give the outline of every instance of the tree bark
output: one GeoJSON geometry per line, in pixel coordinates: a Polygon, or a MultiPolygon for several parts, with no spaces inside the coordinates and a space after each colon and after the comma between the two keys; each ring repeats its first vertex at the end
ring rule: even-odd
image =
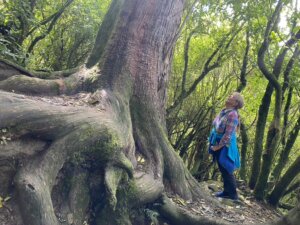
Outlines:
{"type": "Polygon", "coordinates": [[[242,121],[241,124],[241,137],[242,141],[241,152],[241,166],[239,174],[242,180],[246,181],[247,173],[247,158],[246,156],[248,145],[249,140],[248,137],[245,125],[242,121]]]}
{"type": "Polygon", "coordinates": [[[70,224],[83,224],[87,221],[92,224],[133,224],[137,222],[130,212],[147,204],[157,202],[162,196],[161,213],[170,221],[187,221],[191,224],[225,224],[225,223],[191,215],[186,215],[170,204],[167,198],[162,197],[165,192],[176,194],[185,199],[194,200],[208,198],[185,167],[182,161],[172,148],[167,138],[165,122],[165,99],[166,83],[171,62],[173,41],[179,27],[184,4],[183,0],[162,1],[114,0],[111,7],[119,6],[118,13],[103,51],[94,49],[88,64],[81,67],[74,73],[66,78],[60,78],[59,88],[49,94],[56,98],[43,97],[46,92],[35,87],[58,81],[54,79],[48,80],[27,76],[32,73],[20,75],[22,83],[28,79],[28,83],[21,85],[17,82],[11,82],[18,74],[24,73],[15,67],[15,72],[20,72],[3,78],[0,93],[0,128],[7,140],[5,145],[1,145],[0,158],[10,161],[17,160],[19,165],[14,172],[14,189],[24,225],[57,225],[67,219],[70,224]]]}
{"type": "Polygon", "coordinates": [[[288,169],[286,172],[280,179],[274,188],[270,195],[268,200],[271,205],[277,206],[278,203],[282,196],[283,196],[286,189],[297,175],[300,173],[300,157],[298,157],[288,169]]]}
{"type": "Polygon", "coordinates": [[[259,107],[257,123],[256,122],[255,137],[253,155],[253,157],[251,169],[251,173],[249,183],[249,188],[254,189],[257,182],[258,176],[261,166],[261,159],[263,146],[263,142],[264,136],[267,117],[269,112],[269,108],[271,103],[271,97],[274,89],[273,88],[269,82],[266,88],[266,90],[259,107]]]}
{"type": "Polygon", "coordinates": [[[255,198],[262,200],[264,197],[268,179],[271,169],[272,162],[276,148],[280,139],[281,132],[280,119],[281,121],[282,99],[282,91],[280,83],[278,79],[279,75],[281,72],[284,60],[288,50],[288,48],[294,45],[300,37],[300,30],[288,40],[285,44],[276,58],[273,68],[272,72],[269,71],[265,63],[265,53],[269,47],[270,39],[270,34],[274,27],[278,22],[279,17],[283,2],[282,1],[278,1],[274,12],[268,23],[266,28],[263,42],[259,50],[258,55],[258,64],[259,68],[263,74],[268,80],[274,89],[276,93],[275,97],[275,101],[274,114],[272,122],[268,130],[265,147],[265,152],[264,152],[262,165],[254,191],[255,198]]]}
{"type": "Polygon", "coordinates": [[[280,176],[285,165],[287,164],[290,152],[291,151],[298,136],[300,128],[300,115],[295,125],[290,133],[287,141],[285,146],[280,155],[280,159],[276,165],[273,171],[275,181],[277,181],[280,176]]]}
{"type": "MultiPolygon", "coordinates": [[[[241,178],[241,179],[246,180],[246,156],[248,145],[249,140],[245,124],[241,121],[240,121],[241,141],[242,141],[241,152],[241,166],[239,174],[241,178]]],[[[250,37],[249,30],[247,30],[246,33],[246,46],[240,75],[240,83],[237,89],[237,92],[242,92],[246,86],[247,84],[247,80],[246,78],[249,52],[250,48],[250,37]]]]}
{"type": "Polygon", "coordinates": [[[77,216],[76,221],[81,225],[86,215],[97,224],[131,224],[130,209],[156,200],[165,190],[175,193],[186,199],[196,199],[200,196],[205,197],[196,181],[190,174],[169,143],[166,133],[165,118],[166,83],[171,62],[173,41],[180,23],[184,2],[180,0],[170,1],[131,1],[114,0],[107,18],[114,15],[112,27],[103,49],[99,48],[103,43],[100,33],[88,63],[69,76],[49,80],[33,77],[32,73],[18,69],[12,65],[5,64],[5,69],[10,68],[11,74],[1,75],[0,88],[8,92],[0,91],[0,128],[7,129],[12,137],[3,150],[11,153],[10,161],[14,158],[21,161],[24,157],[23,165],[16,173],[14,180],[23,219],[25,224],[40,225],[54,225],[59,223],[58,211],[64,219],[70,214],[77,216]],[[52,99],[36,97],[28,97],[10,92],[34,95],[52,95],[71,94],[83,102],[81,106],[64,106],[64,103],[59,103],[55,106],[48,103],[52,99]],[[89,196],[88,192],[95,193],[97,188],[91,180],[91,171],[98,171],[102,176],[98,179],[104,190],[104,207],[99,208],[99,202],[94,201],[95,196],[89,196]],[[75,168],[85,167],[86,171],[81,171],[82,177],[69,182],[63,171],[67,171],[70,164],[75,168]],[[70,188],[62,194],[71,204],[70,208],[63,204],[53,193],[64,185],[70,188]],[[89,215],[76,212],[81,203],[82,209],[90,206],[93,212],[89,215]],[[29,153],[21,151],[21,147],[29,141],[28,148],[35,146],[29,153]],[[78,185],[84,185],[81,198],[74,197],[79,192],[78,185]],[[92,94],[76,94],[82,91],[94,92],[92,94]],[[13,150],[17,142],[20,146],[19,151],[13,150]],[[109,218],[102,216],[107,213],[114,215],[109,218]],[[143,158],[143,163],[137,160],[143,158]]]}
{"type": "Polygon", "coordinates": [[[248,59],[250,47],[250,37],[249,30],[247,30],[246,33],[246,46],[244,55],[243,60],[240,76],[240,83],[237,89],[237,92],[242,92],[242,90],[246,87],[247,83],[246,77],[247,71],[248,59]]]}

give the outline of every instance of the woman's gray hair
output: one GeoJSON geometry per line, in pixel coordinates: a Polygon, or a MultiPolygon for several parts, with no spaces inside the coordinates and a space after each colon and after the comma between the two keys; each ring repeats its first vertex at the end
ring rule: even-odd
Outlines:
{"type": "Polygon", "coordinates": [[[233,92],[232,95],[233,95],[235,100],[236,100],[237,104],[236,109],[241,109],[244,105],[244,100],[242,95],[238,92],[233,92]]]}

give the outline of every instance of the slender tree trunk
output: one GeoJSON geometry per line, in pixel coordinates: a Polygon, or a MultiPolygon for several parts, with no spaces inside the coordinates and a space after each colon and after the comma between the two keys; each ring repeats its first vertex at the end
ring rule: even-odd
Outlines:
{"type": "Polygon", "coordinates": [[[297,175],[300,173],[300,157],[298,157],[288,169],[286,172],[280,179],[274,188],[269,197],[268,202],[273,205],[276,206],[281,198],[283,196],[286,189],[297,175]]]}
{"type": "Polygon", "coordinates": [[[296,190],[300,188],[300,181],[298,181],[294,182],[292,185],[290,185],[286,191],[285,190],[284,195],[286,195],[294,191],[298,191],[296,190]]]}
{"type": "Polygon", "coordinates": [[[265,63],[265,53],[269,47],[270,41],[270,35],[272,31],[275,27],[278,22],[279,17],[283,2],[282,1],[278,1],[274,12],[268,22],[267,26],[265,30],[264,39],[262,44],[258,52],[258,65],[260,69],[263,74],[268,80],[274,89],[276,94],[275,97],[274,116],[271,124],[269,127],[267,136],[266,140],[265,151],[263,157],[263,162],[254,191],[255,198],[263,200],[267,186],[267,182],[271,169],[272,162],[275,152],[275,151],[278,146],[278,141],[280,140],[281,130],[281,125],[282,95],[282,89],[278,78],[281,72],[284,60],[286,56],[289,47],[293,46],[300,37],[300,30],[288,40],[281,50],[276,58],[273,68],[273,72],[270,72],[265,63]]]}
{"type": "Polygon", "coordinates": [[[284,109],[284,115],[283,124],[283,128],[281,144],[284,145],[286,144],[286,134],[288,126],[289,116],[291,104],[291,102],[293,94],[293,89],[292,86],[289,90],[287,99],[284,109]]]}
{"type": "Polygon", "coordinates": [[[246,156],[248,144],[248,137],[244,123],[241,123],[241,137],[242,141],[241,154],[241,166],[239,174],[242,180],[243,179],[245,182],[247,173],[246,174],[247,168],[247,163],[246,156]]]}
{"type": "MultiPolygon", "coordinates": [[[[246,180],[246,156],[248,145],[248,136],[245,125],[241,120],[240,123],[240,127],[242,144],[241,149],[241,160],[240,177],[244,180],[246,180]]],[[[237,89],[237,92],[240,92],[246,87],[247,83],[246,77],[247,71],[248,59],[250,47],[250,39],[249,30],[247,30],[246,35],[246,47],[243,59],[243,61],[240,76],[240,83],[237,89]]]]}
{"type": "Polygon", "coordinates": [[[258,177],[257,174],[259,174],[260,169],[261,165],[261,158],[263,150],[263,142],[265,130],[266,122],[271,102],[271,97],[274,89],[273,88],[269,82],[266,89],[266,90],[259,108],[258,115],[258,119],[256,124],[254,144],[253,157],[251,169],[251,173],[249,183],[249,188],[254,189],[257,182],[258,177]]]}
{"type": "Polygon", "coordinates": [[[249,30],[247,30],[246,35],[246,46],[244,55],[243,60],[240,76],[240,83],[237,89],[237,92],[240,92],[246,87],[247,83],[246,77],[247,71],[248,60],[250,47],[250,37],[249,30]]]}
{"type": "Polygon", "coordinates": [[[291,150],[294,145],[299,133],[300,125],[300,115],[294,127],[290,133],[287,141],[285,146],[280,155],[279,160],[273,171],[273,176],[274,174],[275,181],[277,181],[281,174],[283,169],[286,165],[288,161],[289,155],[291,150]]]}

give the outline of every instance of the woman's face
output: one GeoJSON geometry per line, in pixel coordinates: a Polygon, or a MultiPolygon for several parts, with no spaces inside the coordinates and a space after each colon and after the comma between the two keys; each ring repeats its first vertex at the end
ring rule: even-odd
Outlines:
{"type": "Polygon", "coordinates": [[[225,103],[226,108],[234,108],[238,105],[237,100],[236,100],[234,95],[232,93],[227,99],[225,103]]]}

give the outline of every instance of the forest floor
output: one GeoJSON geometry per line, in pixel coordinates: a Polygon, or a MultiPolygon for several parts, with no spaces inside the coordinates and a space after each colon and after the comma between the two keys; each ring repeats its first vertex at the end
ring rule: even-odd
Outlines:
{"type": "MultiPolygon", "coordinates": [[[[200,183],[208,194],[218,201],[216,205],[215,202],[209,202],[203,199],[199,199],[199,201],[191,202],[185,201],[177,196],[169,196],[175,204],[176,204],[182,209],[199,216],[203,216],[214,219],[221,219],[232,224],[260,224],[269,221],[273,221],[281,217],[281,214],[275,209],[263,202],[256,201],[248,190],[239,189],[239,201],[234,201],[227,199],[217,198],[213,197],[215,192],[215,188],[221,190],[221,183],[214,181],[200,183]]],[[[0,205],[0,225],[23,225],[20,219],[15,197],[15,194],[11,194],[11,199],[4,201],[0,205]]],[[[62,223],[67,225],[69,223],[62,223]]]]}
{"type": "Polygon", "coordinates": [[[238,190],[239,196],[239,200],[235,201],[228,199],[218,198],[214,196],[216,192],[222,190],[222,183],[217,181],[208,181],[206,182],[202,182],[201,185],[207,193],[217,200],[218,204],[207,202],[207,200],[201,199],[197,202],[189,202],[185,201],[177,196],[170,196],[173,202],[177,204],[181,208],[185,210],[193,213],[199,216],[203,216],[215,219],[221,219],[227,222],[234,224],[259,224],[264,223],[268,221],[273,221],[279,219],[283,214],[268,204],[264,202],[255,200],[251,192],[246,185],[240,184],[238,190]]]}

